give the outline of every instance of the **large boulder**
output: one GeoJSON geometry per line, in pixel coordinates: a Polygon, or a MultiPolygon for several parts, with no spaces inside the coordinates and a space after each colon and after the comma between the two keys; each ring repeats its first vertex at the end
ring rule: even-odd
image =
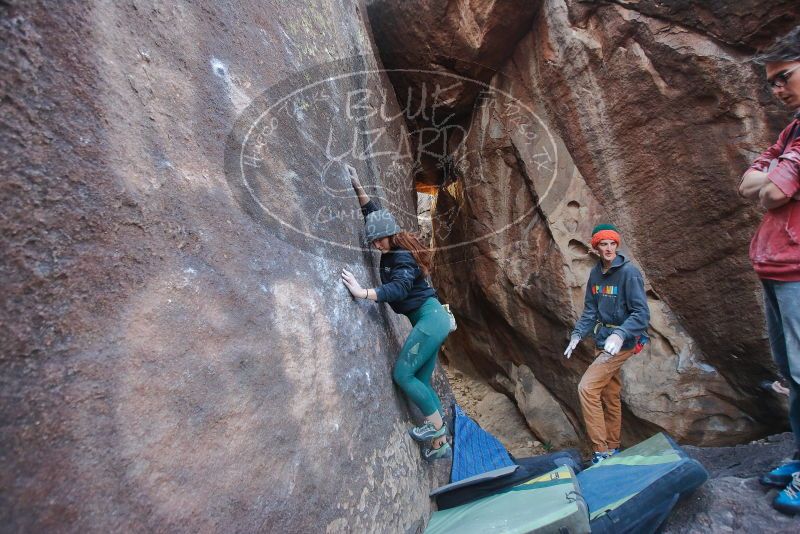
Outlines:
{"type": "Polygon", "coordinates": [[[757,396],[759,380],[772,373],[764,332],[759,286],[747,259],[747,246],[760,217],[759,211],[739,197],[735,188],[750,159],[771,142],[787,116],[770,99],[759,70],[746,62],[747,54],[722,46],[703,34],[616,4],[595,6],[570,1],[554,0],[547,2],[529,40],[518,48],[531,50],[529,69],[523,74],[543,100],[580,173],[610,219],[621,227],[631,250],[639,260],[656,294],[673,310],[682,325],[713,364],[737,389],[757,396]]]}
{"type": "MultiPolygon", "coordinates": [[[[393,70],[390,75],[401,103],[405,105],[409,96],[414,104],[430,105],[430,99],[437,82],[442,93],[442,108],[457,115],[469,112],[480,87],[469,81],[474,79],[488,81],[509,56],[515,43],[525,35],[541,2],[528,0],[429,0],[421,1],[367,0],[368,7],[377,45],[386,66],[393,70]]],[[[440,118],[445,116],[440,109],[440,118]]]]}
{"type": "Polygon", "coordinates": [[[530,368],[524,365],[516,366],[512,365],[512,371],[510,375],[510,380],[514,385],[514,396],[521,411],[537,435],[546,442],[554,447],[561,448],[578,445],[578,437],[571,422],[567,417],[562,407],[543,384],[537,380],[530,368]]]}
{"type": "MultiPolygon", "coordinates": [[[[414,192],[406,161],[397,163],[399,183],[367,151],[390,151],[404,140],[397,127],[375,134],[382,122],[372,115],[344,116],[348,94],[393,94],[387,79],[367,72],[378,68],[363,4],[321,0],[309,3],[238,2],[221,8],[216,2],[74,2],[55,7],[47,2],[5,2],[2,12],[3,118],[0,139],[4,180],[0,183],[3,297],[0,318],[1,531],[38,532],[147,531],[412,532],[421,529],[430,511],[429,488],[447,481],[446,463],[434,468],[422,461],[417,444],[404,432],[411,422],[405,401],[391,382],[391,367],[409,324],[382,305],[352,301],[339,279],[341,268],[348,266],[364,284],[377,285],[377,255],[364,250],[361,216],[342,167],[348,160],[407,226],[415,224],[414,192]],[[287,77],[308,84],[320,79],[307,68],[356,56],[362,73],[323,93],[289,98],[275,122],[262,122],[255,138],[262,158],[243,159],[256,175],[237,174],[235,149],[248,124],[262,118],[258,108],[278,97],[287,77]]],[[[384,111],[399,114],[393,95],[384,111]]],[[[337,75],[354,64],[334,64],[337,75]]]]}
{"type": "Polygon", "coordinates": [[[401,108],[406,110],[412,142],[422,156],[415,170],[415,179],[420,183],[438,185],[441,173],[448,168],[441,157],[448,152],[451,140],[460,136],[473,104],[482,88],[472,80],[489,81],[513,50],[513,45],[526,34],[540,2],[528,0],[431,0],[421,1],[367,0],[368,7],[377,45],[397,94],[401,108]]]}
{"type": "MultiPolygon", "coordinates": [[[[575,385],[593,356],[590,341],[583,342],[574,358],[567,360],[562,355],[571,328],[581,311],[588,272],[596,260],[588,254],[588,236],[593,226],[610,216],[593,194],[553,130],[514,76],[494,80],[498,97],[484,101],[463,147],[460,180],[439,193],[433,232],[439,246],[435,276],[444,297],[456,310],[462,327],[453,334],[446,347],[451,364],[461,357],[500,384],[505,376],[512,384],[506,387],[537,436],[562,446],[572,445],[583,430],[575,385]],[[510,108],[510,98],[503,95],[521,95],[513,103],[535,111],[531,116],[539,117],[540,140],[529,142],[502,111],[510,108]],[[553,160],[545,161],[539,154],[554,154],[553,160]]],[[[727,443],[748,439],[766,430],[765,424],[751,416],[770,401],[763,394],[758,397],[760,404],[733,389],[719,370],[715,368],[648,281],[648,299],[651,312],[650,345],[623,368],[623,402],[626,409],[625,443],[639,441],[660,427],[683,441],[705,444],[727,443]]]]}

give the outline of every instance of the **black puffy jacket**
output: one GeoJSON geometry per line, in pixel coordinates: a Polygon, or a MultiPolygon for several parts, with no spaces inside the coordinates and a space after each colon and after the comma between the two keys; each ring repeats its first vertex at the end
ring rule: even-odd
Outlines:
{"type": "MultiPolygon", "coordinates": [[[[379,302],[387,302],[396,313],[407,314],[419,308],[430,297],[438,298],[435,289],[429,284],[428,280],[412,255],[409,251],[401,248],[397,248],[381,255],[380,264],[380,277],[382,285],[374,289],[379,302]]],[[[370,213],[380,209],[373,201],[369,201],[366,205],[362,207],[362,212],[365,217],[370,213]]]]}

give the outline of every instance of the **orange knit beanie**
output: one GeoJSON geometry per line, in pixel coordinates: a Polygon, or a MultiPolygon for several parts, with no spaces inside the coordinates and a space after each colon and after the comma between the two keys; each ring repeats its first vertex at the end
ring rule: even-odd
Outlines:
{"type": "Polygon", "coordinates": [[[619,246],[621,239],[619,232],[613,225],[607,224],[600,224],[593,229],[591,243],[592,248],[597,248],[597,246],[602,240],[609,239],[614,240],[617,244],[619,246]]]}

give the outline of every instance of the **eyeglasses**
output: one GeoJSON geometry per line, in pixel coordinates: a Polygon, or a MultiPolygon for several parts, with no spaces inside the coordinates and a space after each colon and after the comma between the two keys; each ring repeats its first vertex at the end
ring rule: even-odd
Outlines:
{"type": "Polygon", "coordinates": [[[785,87],[788,81],[791,76],[792,72],[800,68],[800,65],[797,65],[792,68],[782,72],[773,77],[773,79],[767,82],[770,89],[774,90],[780,88],[785,87]]]}

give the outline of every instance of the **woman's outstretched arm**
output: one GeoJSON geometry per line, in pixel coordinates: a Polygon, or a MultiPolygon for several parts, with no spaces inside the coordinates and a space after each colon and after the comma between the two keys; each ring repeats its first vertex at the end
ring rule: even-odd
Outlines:
{"type": "Polygon", "coordinates": [[[347,163],[346,168],[351,181],[351,184],[357,195],[359,200],[360,206],[364,206],[368,204],[370,200],[370,198],[366,193],[358,177],[356,169],[347,163]]]}
{"type": "MultiPolygon", "coordinates": [[[[360,182],[355,168],[348,164],[346,168],[351,181],[351,185],[357,194],[364,218],[369,212],[379,209],[369,198],[360,182]]],[[[377,294],[375,289],[368,289],[362,288],[355,278],[353,274],[347,270],[343,268],[341,277],[344,284],[354,298],[377,301],[377,294]]]]}

